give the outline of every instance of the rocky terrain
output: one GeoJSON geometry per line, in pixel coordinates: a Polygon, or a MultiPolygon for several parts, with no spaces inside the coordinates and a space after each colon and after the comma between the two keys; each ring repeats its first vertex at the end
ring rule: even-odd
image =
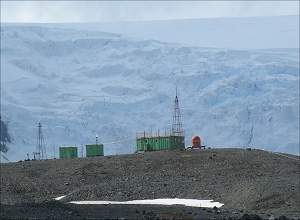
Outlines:
{"type": "Polygon", "coordinates": [[[158,218],[175,219],[196,219],[200,216],[207,218],[215,217],[222,218],[240,218],[246,214],[255,214],[265,218],[285,216],[291,218],[300,217],[300,201],[299,192],[300,162],[299,157],[290,155],[272,153],[260,150],[232,149],[209,149],[205,150],[153,152],[141,154],[87,158],[47,160],[43,161],[24,161],[15,163],[1,164],[1,218],[16,218],[21,216],[43,218],[58,218],[62,216],[73,219],[87,217],[100,218],[154,219],[158,218]],[[123,201],[141,199],[154,199],[157,198],[213,199],[225,205],[219,209],[178,206],[163,207],[152,205],[80,205],[70,204],[69,201],[98,200],[123,201]],[[54,201],[54,197],[67,196],[59,201],[54,201]]]}

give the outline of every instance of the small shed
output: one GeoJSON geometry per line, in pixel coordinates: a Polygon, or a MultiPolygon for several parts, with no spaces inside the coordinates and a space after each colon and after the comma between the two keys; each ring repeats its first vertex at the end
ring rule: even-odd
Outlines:
{"type": "Polygon", "coordinates": [[[93,144],[89,145],[86,145],[86,157],[104,156],[102,155],[104,155],[103,148],[103,144],[93,144]]]}
{"type": "Polygon", "coordinates": [[[167,150],[184,149],[185,147],[184,140],[184,136],[179,136],[171,135],[169,136],[143,136],[137,137],[136,141],[137,147],[137,151],[156,151],[167,150]]]}
{"type": "Polygon", "coordinates": [[[77,147],[60,147],[59,150],[59,157],[60,159],[69,158],[77,158],[78,156],[78,152],[77,147]]]}

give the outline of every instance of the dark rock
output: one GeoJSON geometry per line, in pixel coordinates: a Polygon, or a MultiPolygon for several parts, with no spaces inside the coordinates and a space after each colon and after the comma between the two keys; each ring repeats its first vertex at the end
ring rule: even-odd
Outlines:
{"type": "Polygon", "coordinates": [[[218,209],[215,205],[213,208],[214,211],[217,211],[218,209]]]}
{"type": "Polygon", "coordinates": [[[262,219],[259,215],[253,214],[249,214],[251,215],[247,214],[244,214],[241,218],[241,220],[262,220],[262,219]]]}
{"type": "Polygon", "coordinates": [[[281,216],[277,219],[280,220],[287,220],[289,219],[285,216],[281,216]]]}

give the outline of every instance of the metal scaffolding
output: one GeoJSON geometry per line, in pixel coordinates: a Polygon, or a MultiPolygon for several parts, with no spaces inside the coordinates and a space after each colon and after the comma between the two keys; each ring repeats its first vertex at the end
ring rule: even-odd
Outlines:
{"type": "Polygon", "coordinates": [[[42,126],[40,122],[38,124],[38,130],[37,143],[37,147],[36,151],[37,150],[34,154],[35,154],[34,157],[36,158],[33,158],[39,160],[43,159],[47,159],[46,151],[45,142],[42,130],[42,126]]]}
{"type": "Polygon", "coordinates": [[[175,136],[184,136],[184,134],[182,122],[182,118],[179,106],[179,102],[177,88],[176,86],[176,94],[174,104],[174,108],[172,124],[172,135],[175,136]]]}

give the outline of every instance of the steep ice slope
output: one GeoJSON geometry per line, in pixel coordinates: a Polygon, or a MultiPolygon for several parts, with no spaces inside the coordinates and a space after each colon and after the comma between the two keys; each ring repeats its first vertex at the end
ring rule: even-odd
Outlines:
{"type": "Polygon", "coordinates": [[[113,34],[98,32],[85,32],[68,29],[51,28],[47,27],[13,26],[5,25],[1,30],[1,113],[5,120],[9,120],[9,128],[13,139],[8,156],[12,159],[21,159],[36,148],[37,122],[42,121],[49,156],[57,155],[57,145],[79,145],[93,142],[96,134],[100,135],[100,140],[105,143],[105,154],[125,153],[134,152],[134,140],[136,132],[158,128],[162,131],[170,125],[175,87],[175,83],[179,85],[180,104],[182,108],[188,145],[191,134],[198,134],[202,136],[205,144],[211,146],[254,146],[271,150],[293,153],[298,153],[299,141],[299,116],[298,112],[299,100],[299,53],[297,49],[243,50],[235,50],[189,47],[150,40],[139,41],[113,34]]]}
{"type": "Polygon", "coordinates": [[[290,16],[251,17],[216,18],[196,19],[166,20],[158,21],[117,22],[107,23],[92,23],[56,24],[46,24],[50,27],[64,27],[75,28],[78,30],[98,30],[107,32],[124,34],[124,35],[141,39],[153,39],[161,41],[182,43],[190,46],[211,47],[219,48],[242,49],[259,49],[282,48],[299,48],[299,15],[292,15],[290,16]]]}

